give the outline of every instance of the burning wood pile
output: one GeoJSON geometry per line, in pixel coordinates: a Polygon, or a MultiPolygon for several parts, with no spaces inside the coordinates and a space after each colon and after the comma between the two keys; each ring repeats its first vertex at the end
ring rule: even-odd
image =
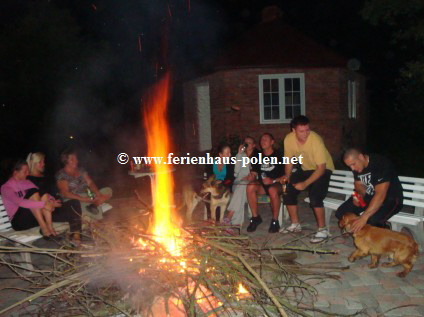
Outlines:
{"type": "MultiPolygon", "coordinates": [[[[14,308],[36,303],[37,315],[45,316],[201,316],[309,316],[314,311],[320,311],[313,304],[317,294],[314,288],[298,276],[306,276],[317,279],[337,277],[327,273],[341,268],[318,266],[299,266],[294,261],[293,253],[281,253],[276,257],[276,250],[256,246],[249,237],[225,235],[218,227],[195,226],[187,228],[180,227],[178,218],[174,213],[172,173],[167,165],[152,166],[157,176],[153,193],[154,210],[152,224],[142,225],[141,216],[117,227],[99,223],[91,227],[86,237],[92,244],[78,251],[65,247],[61,249],[39,249],[31,246],[19,248],[9,247],[0,247],[3,252],[26,252],[47,254],[55,258],[52,271],[35,270],[31,276],[19,275],[31,283],[31,287],[27,291],[33,293],[25,299],[1,311],[0,315],[14,308]]],[[[148,155],[154,157],[165,157],[171,148],[166,120],[166,109],[168,98],[169,76],[165,76],[155,89],[145,108],[144,119],[147,132],[149,151],[148,155]]],[[[19,264],[5,263],[18,274],[19,264]]]]}
{"type": "Polygon", "coordinates": [[[20,312],[29,311],[25,308],[36,302],[37,315],[52,316],[179,316],[310,316],[313,311],[321,311],[312,306],[317,294],[315,289],[299,277],[306,276],[311,279],[337,278],[329,273],[342,268],[322,265],[303,266],[296,264],[294,253],[281,253],[281,249],[259,248],[246,236],[225,236],[217,227],[194,227],[181,230],[181,235],[173,238],[175,248],[169,249],[163,243],[163,238],[148,233],[145,226],[131,226],[114,227],[99,225],[90,229],[93,243],[82,250],[62,249],[40,249],[33,247],[1,247],[5,252],[27,252],[48,254],[55,258],[52,271],[33,271],[31,275],[20,275],[19,264],[6,263],[31,285],[26,291],[34,294],[0,312],[0,315],[20,305],[20,312]]]}

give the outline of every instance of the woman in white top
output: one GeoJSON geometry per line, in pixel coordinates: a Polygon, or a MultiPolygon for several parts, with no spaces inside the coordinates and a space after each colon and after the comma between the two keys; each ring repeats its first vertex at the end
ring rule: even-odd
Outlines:
{"type": "Polygon", "coordinates": [[[250,182],[247,178],[250,172],[251,168],[250,163],[243,165],[243,158],[247,157],[251,158],[257,152],[255,140],[251,137],[247,136],[244,140],[244,144],[240,145],[237,156],[236,157],[237,161],[235,165],[235,169],[234,173],[235,179],[233,187],[233,194],[230,202],[227,209],[228,211],[226,218],[224,219],[224,223],[228,224],[237,225],[242,225],[244,218],[244,212],[246,201],[246,185],[250,182]]]}

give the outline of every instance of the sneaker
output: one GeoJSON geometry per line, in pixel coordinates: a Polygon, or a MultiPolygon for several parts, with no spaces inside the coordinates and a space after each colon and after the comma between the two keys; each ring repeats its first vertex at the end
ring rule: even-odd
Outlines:
{"type": "Polygon", "coordinates": [[[97,215],[99,213],[99,209],[93,204],[89,204],[91,205],[86,206],[86,210],[91,213],[95,215],[97,215]]]}
{"type": "Polygon", "coordinates": [[[107,203],[104,203],[99,206],[99,207],[103,214],[104,213],[108,211],[113,208],[112,205],[111,205],[107,203]]]}
{"type": "Polygon", "coordinates": [[[296,223],[292,223],[291,225],[287,227],[280,230],[281,233],[297,233],[301,232],[302,229],[300,223],[294,224],[296,223]]]}
{"type": "Polygon", "coordinates": [[[279,221],[277,220],[272,219],[268,232],[271,233],[277,233],[280,229],[279,221]]]}
{"type": "Polygon", "coordinates": [[[250,220],[249,226],[247,228],[247,232],[254,232],[256,229],[258,225],[262,223],[262,218],[259,216],[255,217],[252,217],[250,220]]]}
{"type": "Polygon", "coordinates": [[[328,229],[324,227],[325,228],[319,228],[317,232],[314,236],[315,237],[311,238],[310,243],[320,243],[328,239],[331,235],[328,230],[328,229]]]}

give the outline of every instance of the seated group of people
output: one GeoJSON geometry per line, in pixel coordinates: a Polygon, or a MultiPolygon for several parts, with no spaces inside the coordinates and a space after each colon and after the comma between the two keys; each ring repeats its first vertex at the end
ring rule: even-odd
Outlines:
{"type": "MultiPolygon", "coordinates": [[[[332,158],[321,137],[316,133],[310,130],[308,117],[298,116],[291,121],[291,132],[284,138],[284,155],[274,149],[275,138],[269,133],[264,133],[260,139],[261,152],[257,151],[255,141],[252,137],[246,137],[244,142],[248,147],[240,146],[237,154],[235,166],[231,164],[214,164],[207,168],[208,175],[215,174],[217,178],[227,183],[231,181],[233,193],[224,222],[228,224],[241,225],[244,214],[244,207],[247,199],[252,212],[252,217],[246,231],[253,232],[262,223],[262,219],[258,213],[257,202],[257,194],[266,194],[270,197],[272,216],[269,232],[274,233],[280,231],[278,216],[281,202],[280,195],[284,188],[283,203],[287,208],[292,223],[282,230],[283,233],[294,233],[302,230],[298,215],[297,198],[301,191],[308,189],[309,193],[310,205],[314,212],[318,227],[317,231],[310,241],[312,243],[319,243],[331,236],[325,224],[325,214],[323,202],[327,194],[331,175],[335,168],[332,158]],[[274,158],[277,163],[242,165],[242,157],[259,157],[260,152],[262,157],[274,158]],[[302,157],[301,165],[283,164],[283,156],[287,158],[302,157]]],[[[351,198],[339,207],[335,215],[340,219],[345,212],[353,212],[360,216],[353,226],[353,231],[358,231],[367,223],[375,226],[386,227],[388,219],[402,209],[403,193],[401,185],[393,166],[388,159],[378,155],[367,155],[356,149],[348,149],[343,156],[344,163],[353,171],[355,190],[357,194],[365,200],[366,205],[362,208],[357,201],[351,198]]],[[[229,145],[222,145],[219,149],[219,157],[230,157],[231,153],[229,145]]]]}
{"type": "Polygon", "coordinates": [[[1,186],[2,199],[13,229],[18,231],[40,226],[40,232],[46,240],[56,240],[58,235],[53,226],[53,222],[69,222],[71,234],[70,238],[73,245],[79,245],[81,241],[82,219],[102,219],[102,210],[111,206],[105,203],[112,195],[112,190],[108,187],[99,190],[84,168],[78,168],[78,158],[76,152],[72,150],[66,150],[61,155],[61,161],[64,167],[56,173],[56,181],[44,175],[45,165],[45,154],[38,152],[29,154],[26,160],[18,160],[13,166],[9,180],[1,186]]]}

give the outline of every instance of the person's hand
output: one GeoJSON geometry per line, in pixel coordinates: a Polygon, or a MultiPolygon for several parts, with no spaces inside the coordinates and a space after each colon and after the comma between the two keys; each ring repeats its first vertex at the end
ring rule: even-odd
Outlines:
{"type": "Polygon", "coordinates": [[[54,206],[52,201],[46,201],[45,204],[44,209],[45,209],[51,212],[54,210],[54,206]]]}
{"type": "Polygon", "coordinates": [[[360,216],[359,218],[354,221],[351,227],[351,232],[354,233],[358,232],[359,231],[367,224],[368,218],[363,216],[360,216]]]}
{"type": "Polygon", "coordinates": [[[283,176],[279,178],[280,183],[282,184],[287,183],[285,184],[289,183],[289,178],[285,175],[283,175],[283,176]]]}
{"type": "Polygon", "coordinates": [[[286,176],[282,176],[280,177],[275,179],[275,182],[278,182],[283,185],[288,183],[288,180],[286,176]]]}
{"type": "Polygon", "coordinates": [[[360,207],[359,201],[354,195],[352,200],[353,202],[353,203],[356,207],[360,207]]]}
{"type": "Polygon", "coordinates": [[[57,208],[62,206],[62,204],[61,200],[57,199],[53,201],[53,204],[54,208],[57,208]]]}
{"type": "Polygon", "coordinates": [[[80,201],[86,203],[91,203],[94,201],[89,197],[79,196],[81,197],[80,201]]]}
{"type": "Polygon", "coordinates": [[[240,153],[244,152],[244,146],[245,145],[241,144],[238,149],[238,153],[240,153]]]}
{"type": "Polygon", "coordinates": [[[228,186],[233,182],[229,179],[225,179],[227,180],[224,180],[223,184],[226,186],[228,186]]]}
{"type": "Polygon", "coordinates": [[[110,195],[105,195],[101,194],[97,196],[96,197],[93,202],[96,206],[98,206],[105,202],[106,201],[110,198],[110,195]]]}
{"type": "Polygon", "coordinates": [[[304,182],[300,182],[292,185],[298,190],[299,191],[300,191],[304,190],[307,186],[308,185],[304,182]]]}
{"type": "Polygon", "coordinates": [[[271,178],[267,177],[263,178],[262,177],[262,181],[264,185],[269,185],[273,184],[273,180],[271,178]]]}

